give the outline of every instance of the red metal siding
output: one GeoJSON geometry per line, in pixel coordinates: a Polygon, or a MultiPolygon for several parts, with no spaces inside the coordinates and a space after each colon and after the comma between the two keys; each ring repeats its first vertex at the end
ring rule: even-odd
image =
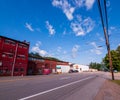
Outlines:
{"type": "Polygon", "coordinates": [[[37,60],[39,59],[32,58],[34,59],[29,59],[28,64],[28,75],[32,75],[41,74],[47,74],[46,70],[50,69],[49,70],[51,74],[53,71],[53,69],[56,73],[56,66],[57,64],[64,65],[68,65],[68,62],[58,62],[53,60],[43,59],[37,60]]]}
{"type": "Polygon", "coordinates": [[[0,37],[0,47],[1,45],[0,52],[0,61],[2,64],[0,66],[0,76],[11,75],[15,75],[13,76],[20,75],[26,75],[27,66],[28,62],[28,56],[29,44],[27,43],[22,42],[5,37],[1,36],[0,37]],[[23,46],[20,46],[21,45],[23,46]]]}

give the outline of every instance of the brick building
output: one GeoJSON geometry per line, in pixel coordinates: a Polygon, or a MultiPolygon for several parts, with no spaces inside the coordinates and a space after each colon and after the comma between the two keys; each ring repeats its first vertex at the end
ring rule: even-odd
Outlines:
{"type": "Polygon", "coordinates": [[[0,76],[8,76],[12,75],[10,76],[26,75],[27,71],[28,61],[28,55],[29,47],[29,43],[25,41],[23,42],[12,39],[2,36],[0,36],[0,76]]]}
{"type": "Polygon", "coordinates": [[[29,56],[28,67],[28,75],[36,75],[45,74],[56,73],[56,66],[59,65],[69,65],[69,63],[67,62],[52,60],[48,59],[40,58],[29,56]],[[50,72],[47,72],[48,71],[50,72]]]}

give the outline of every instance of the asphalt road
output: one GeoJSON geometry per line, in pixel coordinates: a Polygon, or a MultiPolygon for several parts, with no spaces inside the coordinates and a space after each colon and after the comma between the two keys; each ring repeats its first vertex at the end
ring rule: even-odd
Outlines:
{"type": "Polygon", "coordinates": [[[107,74],[103,72],[98,72],[92,73],[94,72],[86,72],[82,73],[73,73],[69,74],[53,75],[34,76],[8,77],[1,77],[0,80],[0,100],[94,100],[94,98],[101,87],[107,76],[107,74]]]}

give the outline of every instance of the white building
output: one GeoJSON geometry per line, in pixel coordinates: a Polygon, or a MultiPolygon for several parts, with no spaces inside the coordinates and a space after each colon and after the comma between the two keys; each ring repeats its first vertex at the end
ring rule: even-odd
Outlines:
{"type": "Polygon", "coordinates": [[[89,71],[89,66],[86,65],[74,64],[72,66],[73,71],[74,70],[79,70],[77,71],[82,72],[89,71]]]}
{"type": "Polygon", "coordinates": [[[56,65],[56,69],[57,73],[68,73],[70,69],[70,66],[66,65],[56,65]]]}

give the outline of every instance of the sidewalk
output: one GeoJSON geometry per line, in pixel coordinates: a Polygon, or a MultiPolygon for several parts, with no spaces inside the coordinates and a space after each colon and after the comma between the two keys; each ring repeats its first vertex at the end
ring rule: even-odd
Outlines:
{"type": "MultiPolygon", "coordinates": [[[[120,85],[117,84],[110,81],[111,80],[106,80],[97,94],[95,98],[95,100],[120,100],[120,85]]],[[[120,73],[114,73],[115,80],[120,80],[120,73]]],[[[111,73],[108,73],[108,78],[111,79],[111,73]]]]}

